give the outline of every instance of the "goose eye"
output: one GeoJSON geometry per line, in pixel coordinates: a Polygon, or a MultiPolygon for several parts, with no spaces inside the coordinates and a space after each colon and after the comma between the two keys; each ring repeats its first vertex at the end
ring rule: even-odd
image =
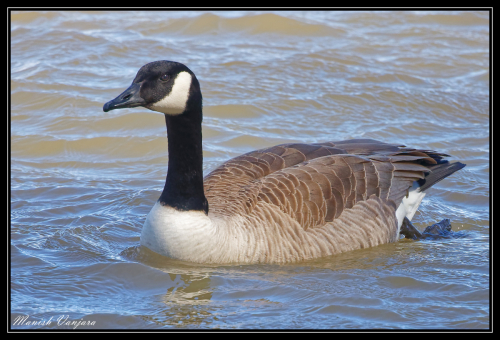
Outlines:
{"type": "Polygon", "coordinates": [[[171,77],[167,74],[163,74],[160,78],[161,81],[168,81],[170,78],[171,77]]]}

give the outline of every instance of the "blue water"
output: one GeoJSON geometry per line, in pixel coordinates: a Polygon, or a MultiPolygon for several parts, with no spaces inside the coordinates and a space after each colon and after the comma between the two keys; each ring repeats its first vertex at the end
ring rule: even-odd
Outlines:
{"type": "Polygon", "coordinates": [[[329,12],[210,12],[158,11],[74,12],[13,12],[11,17],[10,260],[10,328],[15,329],[185,329],[489,329],[490,324],[489,12],[440,12],[329,12]],[[141,108],[103,112],[101,106],[124,90],[144,63],[163,59],[179,61],[189,66],[199,78],[204,99],[203,140],[205,174],[229,158],[255,149],[292,141],[313,142],[354,138],[372,138],[445,153],[468,166],[430,189],[413,221],[421,229],[448,217],[458,238],[417,241],[408,240],[291,265],[210,266],[185,263],[165,258],[139,247],[140,232],[146,216],[162,190],[167,170],[167,139],[163,115],[141,108]]]}

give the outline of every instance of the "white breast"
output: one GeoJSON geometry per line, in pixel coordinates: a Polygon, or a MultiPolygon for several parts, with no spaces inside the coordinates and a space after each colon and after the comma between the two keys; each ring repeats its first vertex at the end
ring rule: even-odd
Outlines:
{"type": "Polygon", "coordinates": [[[157,202],[148,215],[141,233],[141,244],[159,254],[173,258],[187,260],[195,260],[192,258],[201,252],[206,252],[214,241],[216,229],[212,228],[212,220],[201,211],[180,211],[172,207],[164,206],[157,202]]]}
{"type": "MultiPolygon", "coordinates": [[[[224,219],[207,216],[203,211],[181,211],[168,206],[162,206],[158,201],[148,215],[142,230],[140,244],[161,255],[185,261],[205,263],[257,262],[253,258],[265,252],[266,246],[259,237],[248,233],[247,221],[241,216],[236,216],[224,219]]],[[[258,229],[261,225],[253,225],[258,229]]]]}

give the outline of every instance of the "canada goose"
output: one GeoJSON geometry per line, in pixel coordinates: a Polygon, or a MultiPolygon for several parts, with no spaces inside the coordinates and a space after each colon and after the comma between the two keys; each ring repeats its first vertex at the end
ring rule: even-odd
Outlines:
{"type": "Polygon", "coordinates": [[[202,164],[202,96],[199,83],[193,72],[181,63],[169,61],[155,61],[141,67],[130,87],[117,97],[104,105],[103,111],[141,106],[165,114],[168,138],[168,171],[163,191],[147,217],[141,233],[141,245],[167,257],[201,263],[279,263],[304,260],[397,241],[403,221],[409,223],[429,187],[465,166],[458,162],[452,164],[442,158],[448,156],[434,151],[408,148],[399,144],[389,144],[369,139],[358,139],[308,144],[283,144],[251,152],[229,160],[214,170],[203,179],[202,164]]]}

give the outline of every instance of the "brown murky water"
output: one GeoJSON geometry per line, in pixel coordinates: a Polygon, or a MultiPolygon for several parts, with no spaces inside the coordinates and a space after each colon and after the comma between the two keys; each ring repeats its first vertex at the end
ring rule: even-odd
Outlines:
{"type": "Polygon", "coordinates": [[[31,329],[169,328],[404,329],[482,329],[489,328],[489,170],[489,16],[486,12],[93,12],[12,12],[11,22],[11,327],[31,329]],[[180,61],[192,69],[200,81],[204,99],[204,169],[206,173],[227,159],[257,148],[293,141],[312,142],[353,138],[372,138],[427,149],[441,150],[468,166],[431,189],[414,219],[419,229],[445,218],[451,218],[453,229],[461,237],[417,242],[408,240],[292,265],[208,266],[184,263],[161,257],[139,247],[140,232],[146,216],[162,190],[167,169],[167,139],[163,115],[140,108],[103,113],[102,106],[128,86],[142,64],[161,59],[180,61]]]}

